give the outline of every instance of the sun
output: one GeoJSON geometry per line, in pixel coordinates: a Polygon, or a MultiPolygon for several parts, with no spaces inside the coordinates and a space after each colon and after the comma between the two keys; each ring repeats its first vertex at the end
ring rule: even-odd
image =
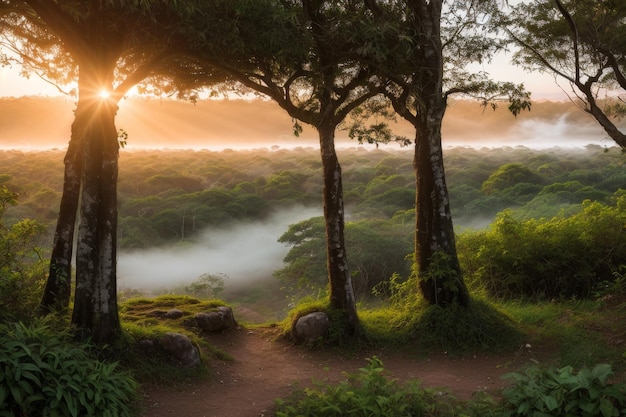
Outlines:
{"type": "Polygon", "coordinates": [[[109,91],[105,89],[101,89],[98,94],[98,97],[103,100],[105,100],[109,98],[110,97],[110,93],[109,91]]]}

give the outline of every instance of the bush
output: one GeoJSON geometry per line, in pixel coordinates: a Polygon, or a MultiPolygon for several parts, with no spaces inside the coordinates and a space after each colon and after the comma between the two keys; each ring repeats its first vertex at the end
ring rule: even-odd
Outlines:
{"type": "Polygon", "coordinates": [[[609,384],[608,380],[613,375],[609,364],[596,365],[593,369],[583,368],[576,374],[571,366],[544,369],[537,365],[532,366],[521,373],[512,373],[505,376],[514,382],[513,386],[503,390],[505,410],[501,413],[502,417],[523,416],[551,416],[572,417],[579,416],[592,417],[596,416],[609,417],[614,417],[626,415],[626,384],[609,384]]]}
{"type": "Polygon", "coordinates": [[[133,415],[131,403],[135,396],[137,384],[128,374],[118,371],[116,363],[105,363],[92,358],[87,354],[88,345],[75,346],[69,343],[65,334],[53,335],[47,327],[43,325],[28,327],[19,323],[0,327],[0,416],[7,417],[20,415],[34,417],[40,416],[61,417],[75,416],[112,417],[133,415]]]}
{"type": "Polygon", "coordinates": [[[347,379],[335,386],[318,383],[314,388],[295,393],[292,397],[286,400],[277,399],[278,406],[275,416],[280,417],[294,417],[298,416],[317,417],[351,416],[355,417],[366,416],[370,417],[433,416],[441,416],[452,415],[453,406],[443,401],[446,397],[433,390],[423,389],[415,382],[403,385],[394,380],[387,379],[383,374],[383,365],[380,359],[374,357],[369,359],[366,367],[360,369],[358,374],[349,374],[347,379]]]}
{"type": "Polygon", "coordinates": [[[475,289],[484,289],[490,295],[497,298],[512,299],[524,298],[533,300],[587,298],[593,295],[599,288],[615,281],[626,259],[626,242],[624,238],[626,219],[626,193],[617,192],[614,199],[615,205],[609,206],[596,202],[587,201],[583,203],[579,212],[570,216],[558,216],[549,220],[539,219],[522,221],[515,219],[510,211],[501,212],[490,230],[463,234],[458,243],[459,259],[469,284],[475,289]]]}
{"type": "Polygon", "coordinates": [[[42,249],[37,245],[43,234],[45,227],[35,220],[25,219],[8,226],[2,220],[6,206],[16,204],[16,194],[8,190],[6,186],[0,184],[0,322],[16,321],[29,319],[39,302],[43,286],[45,282],[45,274],[47,267],[47,262],[43,260],[42,249]]]}

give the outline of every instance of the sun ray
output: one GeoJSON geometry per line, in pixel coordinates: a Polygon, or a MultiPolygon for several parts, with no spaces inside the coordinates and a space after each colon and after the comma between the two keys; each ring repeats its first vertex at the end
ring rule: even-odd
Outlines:
{"type": "Polygon", "coordinates": [[[109,91],[105,89],[101,89],[98,94],[99,98],[103,100],[105,100],[109,98],[110,97],[110,93],[109,91]]]}

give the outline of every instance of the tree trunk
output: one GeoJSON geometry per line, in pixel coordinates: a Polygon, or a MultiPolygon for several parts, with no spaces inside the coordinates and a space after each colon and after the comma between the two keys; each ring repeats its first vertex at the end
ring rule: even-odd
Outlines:
{"type": "Polygon", "coordinates": [[[71,267],[73,251],[74,235],[80,191],[82,168],[82,159],[81,138],[77,131],[78,127],[75,122],[72,128],[72,135],[64,161],[65,168],[63,188],[50,262],[49,274],[40,305],[42,313],[47,314],[54,311],[62,311],[68,309],[71,292],[71,267]]]}
{"type": "Polygon", "coordinates": [[[83,334],[99,344],[110,343],[118,337],[121,331],[117,307],[116,264],[117,195],[118,151],[117,135],[114,121],[117,110],[117,104],[104,100],[99,100],[91,94],[78,105],[79,113],[89,115],[84,119],[75,122],[80,123],[84,135],[81,207],[76,258],[76,288],[72,324],[83,334]]]}
{"type": "Polygon", "coordinates": [[[318,126],[323,172],[323,204],[325,223],[325,228],[327,259],[327,271],[330,289],[330,302],[331,308],[343,312],[348,328],[348,334],[355,335],[359,330],[359,324],[354,293],[346,253],[344,238],[344,212],[341,168],[335,151],[334,140],[335,131],[334,126],[318,126]]]}
{"type": "Polygon", "coordinates": [[[594,94],[589,86],[580,84],[579,88],[586,97],[589,105],[589,108],[585,110],[593,116],[606,132],[622,149],[626,149],[626,134],[622,133],[618,127],[607,117],[603,110],[599,107],[597,102],[596,102],[594,94]]]}
{"type": "Polygon", "coordinates": [[[417,33],[420,38],[417,43],[423,46],[415,49],[424,68],[420,70],[416,88],[420,93],[416,115],[412,122],[416,129],[414,168],[416,180],[416,207],[415,258],[419,283],[422,294],[431,305],[446,306],[455,303],[464,306],[469,305],[470,297],[462,277],[458,260],[448,193],[445,178],[441,134],[441,127],[447,104],[446,97],[443,93],[443,77],[444,73],[441,36],[441,19],[443,2],[438,0],[430,2],[417,2],[413,4],[417,33]]]}
{"type": "Polygon", "coordinates": [[[414,161],[414,168],[416,180],[416,209],[415,254],[420,288],[423,295],[430,304],[444,306],[457,303],[466,307],[469,303],[469,294],[462,277],[457,255],[454,231],[445,177],[441,138],[441,124],[445,110],[445,103],[430,103],[433,105],[425,107],[425,113],[417,127],[414,161]]]}

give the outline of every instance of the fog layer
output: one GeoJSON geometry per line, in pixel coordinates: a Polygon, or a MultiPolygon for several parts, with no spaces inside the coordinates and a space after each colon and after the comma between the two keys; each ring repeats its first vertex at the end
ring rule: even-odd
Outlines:
{"type": "Polygon", "coordinates": [[[203,274],[226,274],[225,285],[226,289],[242,286],[250,282],[271,278],[274,271],[282,266],[282,260],[290,249],[276,240],[287,230],[289,225],[308,218],[321,215],[321,208],[294,207],[290,209],[278,211],[263,221],[243,222],[228,228],[204,230],[196,241],[169,247],[118,253],[118,284],[121,289],[129,288],[147,291],[164,290],[181,285],[187,285],[203,274]]]}

